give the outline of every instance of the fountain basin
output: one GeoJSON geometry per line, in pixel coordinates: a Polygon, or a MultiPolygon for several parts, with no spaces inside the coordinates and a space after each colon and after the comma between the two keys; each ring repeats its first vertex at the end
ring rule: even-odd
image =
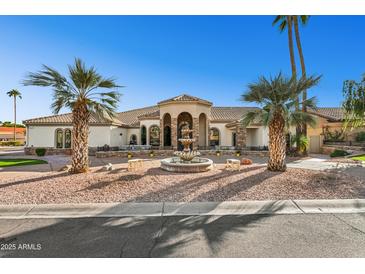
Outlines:
{"type": "Polygon", "coordinates": [[[184,173],[192,173],[205,172],[211,170],[213,166],[213,161],[207,158],[204,158],[196,157],[191,161],[182,161],[180,158],[176,157],[171,157],[173,158],[168,158],[161,160],[161,168],[167,171],[173,172],[184,173]]]}

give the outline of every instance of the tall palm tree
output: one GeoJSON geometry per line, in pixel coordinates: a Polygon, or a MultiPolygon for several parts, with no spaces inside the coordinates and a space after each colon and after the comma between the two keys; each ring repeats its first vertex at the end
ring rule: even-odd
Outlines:
{"type": "Polygon", "coordinates": [[[46,87],[52,87],[53,91],[53,102],[51,107],[56,115],[64,107],[69,108],[72,112],[72,122],[73,126],[72,135],[72,165],[71,172],[76,173],[88,172],[88,144],[89,120],[91,115],[96,115],[97,118],[112,120],[115,116],[115,112],[121,94],[115,90],[119,87],[113,78],[104,78],[98,73],[94,67],[87,68],[81,59],[76,58],[74,65],[68,65],[69,76],[68,79],[57,71],[49,66],[43,65],[43,69],[38,72],[29,74],[22,84],[26,85],[30,85],[46,87]],[[99,91],[102,89],[115,89],[111,91],[99,91]]]}
{"type": "MultiPolygon", "coordinates": [[[[279,23],[279,30],[282,32],[287,29],[288,31],[289,46],[292,71],[292,75],[296,75],[296,70],[294,58],[294,53],[292,37],[292,25],[294,25],[294,30],[297,48],[299,54],[302,76],[300,77],[305,78],[306,76],[306,71],[303,52],[300,37],[299,27],[299,23],[303,26],[307,24],[310,16],[303,15],[297,16],[299,15],[277,15],[273,22],[273,25],[279,23]]],[[[302,135],[307,136],[307,124],[299,125],[296,130],[296,135],[298,136],[302,135]]],[[[307,107],[305,103],[303,105],[307,98],[307,92],[305,89],[302,93],[302,111],[307,113],[307,107]]],[[[297,107],[299,110],[299,97],[298,99],[297,107]]],[[[297,145],[298,148],[298,142],[297,145]]],[[[306,151],[303,152],[306,153],[306,151]]]]}
{"type": "MultiPolygon", "coordinates": [[[[243,118],[243,124],[246,126],[255,121],[260,122],[269,127],[269,154],[268,169],[272,171],[286,171],[286,166],[285,160],[286,156],[286,134],[289,130],[290,126],[295,126],[301,123],[305,122],[314,127],[316,121],[314,116],[296,109],[297,98],[301,92],[314,86],[319,82],[320,78],[312,76],[306,79],[301,78],[297,81],[294,77],[286,78],[280,72],[276,77],[268,79],[260,76],[259,81],[248,85],[248,90],[242,95],[241,100],[248,102],[253,102],[258,104],[262,107],[260,110],[248,112],[243,118]]],[[[316,101],[314,96],[304,102],[311,108],[316,109],[316,101]]]]}
{"type": "Polygon", "coordinates": [[[15,142],[16,140],[16,121],[17,123],[16,114],[16,104],[17,96],[20,99],[22,99],[22,96],[20,92],[16,89],[13,89],[9,91],[8,90],[7,94],[9,97],[13,97],[14,111],[14,129],[13,134],[14,134],[13,138],[15,142]]]}
{"type": "MultiPolygon", "coordinates": [[[[300,62],[301,66],[302,78],[306,79],[306,69],[305,65],[303,52],[301,42],[299,28],[299,23],[304,26],[307,24],[310,16],[302,15],[298,16],[293,16],[294,28],[295,35],[297,48],[298,50],[300,62]]],[[[302,126],[301,133],[305,136],[307,136],[307,126],[308,125],[304,124],[302,126]]],[[[305,89],[302,94],[302,99],[304,102],[307,98],[307,92],[305,89]]],[[[307,112],[307,108],[306,104],[302,104],[302,110],[303,112],[307,112]]]]}
{"type": "MultiPolygon", "coordinates": [[[[289,15],[277,15],[272,24],[274,25],[279,24],[279,31],[283,33],[286,29],[287,30],[288,36],[289,52],[292,73],[292,77],[295,78],[297,77],[294,49],[293,36],[293,16],[289,15]]],[[[296,134],[297,136],[301,135],[301,125],[297,125],[296,128],[296,134]]],[[[299,94],[297,100],[296,98],[295,106],[297,111],[299,111],[299,104],[300,96],[299,94]]],[[[299,147],[299,143],[297,141],[297,147],[299,147]]]]}

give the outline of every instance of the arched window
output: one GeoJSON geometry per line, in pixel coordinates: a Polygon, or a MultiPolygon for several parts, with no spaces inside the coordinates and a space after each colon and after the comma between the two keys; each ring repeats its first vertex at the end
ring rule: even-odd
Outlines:
{"type": "Polygon", "coordinates": [[[160,130],[158,126],[156,125],[152,125],[154,126],[151,126],[149,131],[150,141],[150,145],[153,146],[159,146],[160,144],[160,130]]]}
{"type": "Polygon", "coordinates": [[[220,134],[218,129],[216,128],[211,128],[210,132],[210,136],[209,140],[210,146],[219,146],[220,142],[220,134]]]}
{"type": "Polygon", "coordinates": [[[63,148],[63,130],[61,129],[57,129],[56,132],[55,136],[56,138],[55,137],[56,141],[56,148],[63,148]]]}
{"type": "Polygon", "coordinates": [[[65,141],[65,143],[64,147],[67,148],[71,148],[71,140],[72,136],[71,131],[70,129],[66,129],[64,133],[65,141]]]}
{"type": "Polygon", "coordinates": [[[147,133],[146,128],[147,127],[143,126],[141,128],[141,145],[146,145],[147,143],[147,133]]]}
{"type": "Polygon", "coordinates": [[[137,136],[134,134],[133,133],[130,137],[130,145],[137,145],[137,136]]]}

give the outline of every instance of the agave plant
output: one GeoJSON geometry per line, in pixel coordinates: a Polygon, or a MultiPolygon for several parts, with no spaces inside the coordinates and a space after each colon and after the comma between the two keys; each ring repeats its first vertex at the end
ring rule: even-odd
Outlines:
{"type": "Polygon", "coordinates": [[[89,120],[92,114],[99,118],[111,120],[115,117],[115,112],[121,94],[116,90],[120,86],[116,84],[115,80],[111,78],[105,78],[100,75],[94,67],[87,68],[81,59],[76,58],[74,65],[68,65],[69,74],[67,78],[51,67],[43,65],[43,69],[35,73],[30,73],[23,82],[24,85],[29,85],[45,87],[51,87],[53,90],[53,102],[51,108],[56,115],[63,108],[69,108],[72,112],[72,123],[73,127],[72,134],[72,165],[71,172],[76,173],[87,172],[89,168],[88,149],[89,120]],[[112,91],[102,91],[104,88],[112,91]]]}

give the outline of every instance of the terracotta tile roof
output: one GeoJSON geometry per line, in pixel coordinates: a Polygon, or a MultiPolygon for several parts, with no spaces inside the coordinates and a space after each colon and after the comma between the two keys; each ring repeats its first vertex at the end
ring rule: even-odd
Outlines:
{"type": "MultiPolygon", "coordinates": [[[[23,124],[29,125],[34,124],[46,124],[44,125],[51,124],[71,124],[72,122],[72,114],[70,113],[66,113],[68,114],[63,114],[48,116],[31,119],[25,120],[24,119],[23,124]]],[[[93,115],[91,115],[90,120],[90,124],[111,124],[122,125],[122,122],[118,119],[116,118],[112,121],[105,119],[99,118],[93,115]]]]}
{"type": "MultiPolygon", "coordinates": [[[[153,106],[121,112],[117,114],[117,118],[114,122],[114,124],[123,125],[130,127],[139,127],[139,119],[150,118],[154,118],[159,116],[159,109],[157,105],[153,106]]],[[[241,119],[244,114],[248,111],[258,109],[253,107],[211,107],[211,117],[212,122],[232,122],[241,119]]],[[[50,116],[31,119],[23,121],[24,124],[72,124],[72,119],[71,112],[67,114],[63,114],[50,116]]],[[[96,117],[92,116],[91,120],[91,124],[111,124],[107,121],[99,121],[96,117]]]]}
{"type": "Polygon", "coordinates": [[[242,119],[243,115],[249,111],[251,111],[259,109],[260,108],[252,107],[212,107],[211,110],[211,118],[212,122],[217,121],[234,121],[242,119]]]}
{"type": "Polygon", "coordinates": [[[342,121],[344,118],[344,112],[342,108],[338,107],[321,107],[316,110],[310,109],[308,109],[308,112],[319,116],[330,120],[331,121],[342,121]]]}
{"type": "Polygon", "coordinates": [[[159,119],[160,113],[160,111],[158,110],[150,113],[149,113],[138,116],[138,119],[151,119],[155,118],[159,119]]]}
{"type": "Polygon", "coordinates": [[[212,105],[212,103],[206,100],[186,94],[182,94],[177,96],[176,96],[172,98],[158,102],[158,104],[160,104],[172,102],[199,102],[207,104],[212,105]]]}
{"type": "Polygon", "coordinates": [[[118,113],[118,119],[124,123],[125,124],[131,127],[139,127],[139,122],[138,117],[147,115],[152,114],[158,111],[159,113],[159,109],[158,106],[154,105],[156,106],[151,106],[143,108],[126,111],[118,113]]]}

